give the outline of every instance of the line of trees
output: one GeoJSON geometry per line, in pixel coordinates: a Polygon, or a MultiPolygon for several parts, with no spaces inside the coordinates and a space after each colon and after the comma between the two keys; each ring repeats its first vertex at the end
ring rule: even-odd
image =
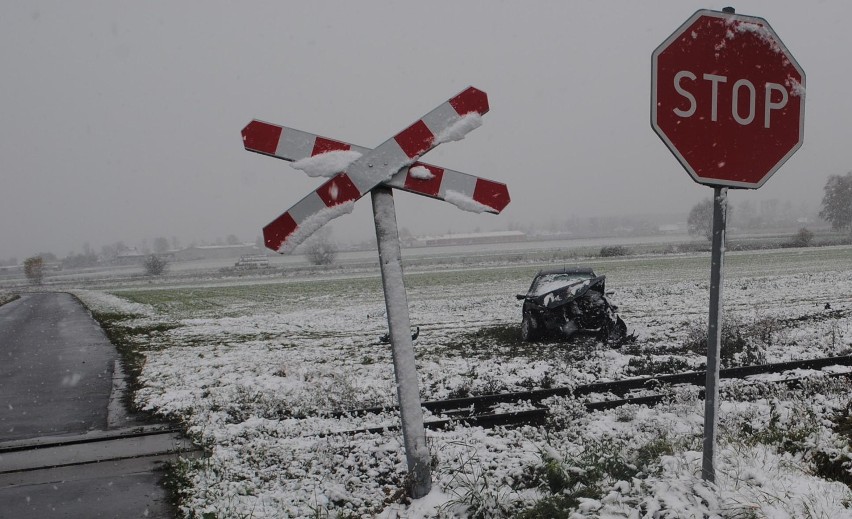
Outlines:
{"type": "MultiPolygon", "coordinates": [[[[824,187],[824,192],[819,217],[831,224],[832,230],[837,231],[852,230],[852,171],[844,175],[833,175],[829,176],[824,187]]],[[[706,199],[693,206],[687,218],[687,228],[690,235],[711,240],[712,236],[713,204],[712,199],[706,199]]],[[[806,229],[802,228],[796,237],[796,241],[810,243],[814,235],[806,229]]],[[[727,217],[730,222],[733,207],[729,204],[727,217]]]]}

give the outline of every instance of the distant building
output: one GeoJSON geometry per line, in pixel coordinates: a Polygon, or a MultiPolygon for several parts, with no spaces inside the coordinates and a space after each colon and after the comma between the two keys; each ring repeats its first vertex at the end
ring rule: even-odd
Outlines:
{"type": "Polygon", "coordinates": [[[117,254],[113,263],[120,265],[131,265],[142,264],[147,255],[139,251],[135,248],[129,248],[117,254]]]}
{"type": "Polygon", "coordinates": [[[228,245],[194,246],[173,253],[173,257],[175,261],[185,261],[205,259],[238,258],[242,256],[262,255],[264,251],[260,249],[253,243],[242,243],[244,244],[228,245]]]}
{"type": "Polygon", "coordinates": [[[493,243],[500,243],[523,242],[527,239],[526,234],[520,231],[497,231],[490,232],[459,234],[449,234],[441,236],[425,237],[421,237],[414,240],[413,246],[434,246],[467,245],[493,243]]]}
{"type": "Polygon", "coordinates": [[[235,263],[234,268],[237,270],[245,270],[264,269],[270,266],[268,257],[261,255],[243,255],[235,263]]]}

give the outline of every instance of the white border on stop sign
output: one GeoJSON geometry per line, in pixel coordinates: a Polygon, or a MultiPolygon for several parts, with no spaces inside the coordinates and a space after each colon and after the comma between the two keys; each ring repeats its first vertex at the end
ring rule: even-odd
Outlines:
{"type": "Polygon", "coordinates": [[[659,127],[657,120],[657,83],[658,69],[657,64],[659,55],[684,33],[686,29],[702,16],[707,16],[726,20],[733,20],[748,23],[757,23],[769,32],[784,55],[801,76],[801,87],[804,91],[806,80],[806,74],[795,58],[766,19],[757,16],[745,15],[705,9],[700,9],[679,26],[676,30],[652,52],[651,97],[651,126],[682,166],[696,183],[713,187],[719,186],[724,187],[752,189],[757,189],[763,186],[786,162],[803,145],[804,125],[804,102],[800,102],[799,125],[799,140],[763,177],[759,183],[739,182],[735,181],[706,179],[697,175],[692,169],[686,159],[663,131],[659,127]]]}

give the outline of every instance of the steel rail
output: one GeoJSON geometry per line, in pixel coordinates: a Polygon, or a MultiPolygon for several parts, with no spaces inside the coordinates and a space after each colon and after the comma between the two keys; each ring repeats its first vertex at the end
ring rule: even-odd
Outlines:
{"type": "MultiPolygon", "coordinates": [[[[468,426],[479,426],[484,428],[505,427],[515,427],[525,425],[545,425],[550,411],[545,407],[537,407],[532,409],[499,413],[482,412],[478,413],[472,412],[465,416],[460,410],[451,411],[445,414],[453,417],[427,421],[423,424],[427,430],[445,430],[459,424],[464,424],[468,426]]],[[[655,406],[671,398],[670,394],[653,394],[605,401],[587,402],[583,404],[588,412],[609,410],[628,405],[636,405],[655,406]]],[[[326,437],[336,435],[372,434],[397,431],[399,426],[377,426],[352,430],[332,431],[305,435],[301,437],[326,437]]],[[[775,384],[785,384],[789,387],[799,387],[810,376],[774,380],[765,382],[775,384]]],[[[852,372],[824,374],[825,378],[852,378],[852,372]]],[[[699,399],[704,398],[704,389],[700,389],[697,394],[699,399]]]]}
{"type": "MultiPolygon", "coordinates": [[[[643,389],[655,389],[660,385],[677,385],[682,384],[703,385],[706,377],[706,371],[695,371],[676,374],[637,378],[587,384],[570,387],[563,387],[508,393],[502,393],[443,400],[423,402],[421,407],[434,414],[460,409],[469,409],[474,410],[492,406],[499,403],[538,402],[551,397],[574,397],[592,394],[607,393],[622,396],[632,391],[643,389]]],[[[760,374],[775,373],[798,369],[821,369],[833,365],[852,366],[852,356],[840,356],[722,369],[719,376],[724,379],[737,379],[760,374]]],[[[380,413],[397,410],[397,406],[386,406],[334,412],[329,417],[355,416],[380,413]]]]}

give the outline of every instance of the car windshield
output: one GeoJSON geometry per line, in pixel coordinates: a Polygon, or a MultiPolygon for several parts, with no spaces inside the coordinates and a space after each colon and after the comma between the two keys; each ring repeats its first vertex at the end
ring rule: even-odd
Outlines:
{"type": "Polygon", "coordinates": [[[537,277],[533,282],[527,296],[537,297],[570,284],[576,283],[594,278],[591,273],[554,273],[552,274],[543,274],[537,277]]]}

